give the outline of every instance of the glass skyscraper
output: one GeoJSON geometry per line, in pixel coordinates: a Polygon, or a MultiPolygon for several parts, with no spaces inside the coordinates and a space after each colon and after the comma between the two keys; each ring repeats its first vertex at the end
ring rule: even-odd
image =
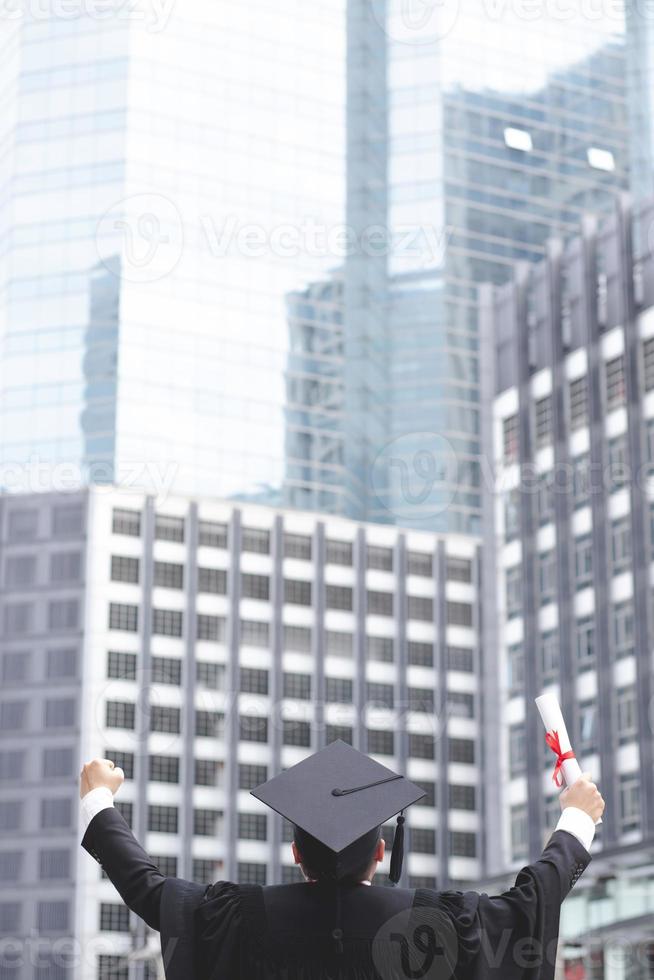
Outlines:
{"type": "Polygon", "coordinates": [[[623,23],[610,19],[519,17],[514,9],[475,1],[462,9],[448,3],[414,10],[408,0],[328,0],[308,7],[286,0],[273,10],[260,0],[243,8],[204,0],[128,13],[120,9],[76,18],[27,12],[8,22],[0,71],[2,97],[0,300],[0,486],[10,490],[64,489],[89,480],[311,508],[362,519],[460,531],[478,529],[480,479],[476,287],[483,281],[503,282],[516,260],[541,258],[547,238],[574,230],[583,211],[605,209],[628,179],[623,23]]]}

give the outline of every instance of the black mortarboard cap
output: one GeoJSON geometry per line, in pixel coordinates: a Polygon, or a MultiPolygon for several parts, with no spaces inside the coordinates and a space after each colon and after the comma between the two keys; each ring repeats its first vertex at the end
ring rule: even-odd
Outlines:
{"type": "MultiPolygon", "coordinates": [[[[425,792],[418,786],[343,742],[338,740],[253,790],[252,794],[327,849],[333,857],[332,870],[337,880],[356,868],[357,854],[356,843],[361,840],[368,848],[371,834],[384,823],[424,796],[425,792]]],[[[403,831],[402,816],[398,822],[391,860],[391,880],[398,881],[401,874],[403,831]]]]}

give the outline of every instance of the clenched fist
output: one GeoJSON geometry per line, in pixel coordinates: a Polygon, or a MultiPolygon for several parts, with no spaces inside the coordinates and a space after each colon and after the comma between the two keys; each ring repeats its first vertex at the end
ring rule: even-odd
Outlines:
{"type": "Polygon", "coordinates": [[[584,773],[576,782],[561,793],[559,798],[562,810],[569,806],[573,806],[584,811],[596,822],[603,814],[605,807],[605,802],[596,785],[591,779],[590,773],[584,773]]]}
{"type": "Polygon", "coordinates": [[[96,759],[84,765],[80,775],[80,797],[82,798],[91,790],[101,787],[106,787],[115,795],[125,779],[124,772],[111,761],[106,759],[96,759]]]}

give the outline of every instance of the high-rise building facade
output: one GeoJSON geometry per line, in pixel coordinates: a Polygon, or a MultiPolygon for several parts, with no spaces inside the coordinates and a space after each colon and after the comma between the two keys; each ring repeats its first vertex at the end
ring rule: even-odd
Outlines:
{"type": "Polygon", "coordinates": [[[360,519],[459,531],[479,530],[479,408],[476,289],[481,282],[505,280],[515,259],[539,259],[549,236],[569,233],[586,209],[603,209],[627,179],[623,26],[613,18],[521,18],[505,7],[474,2],[449,20],[446,3],[437,20],[415,21],[396,0],[342,0],[272,11],[262,2],[236,13],[231,4],[194,0],[128,13],[121,4],[75,18],[29,5],[7,21],[0,72],[3,114],[0,281],[0,486],[10,490],[62,489],[91,480],[325,510],[360,519]],[[301,384],[294,384],[301,332],[308,345],[301,384]],[[301,331],[295,305],[307,294],[301,331]]]}
{"type": "MultiPolygon", "coordinates": [[[[496,673],[483,679],[488,702],[498,706],[501,766],[495,775],[505,789],[501,826],[502,860],[519,865],[537,854],[559,800],[551,776],[554,757],[546,744],[533,699],[545,689],[558,692],[574,746],[585,768],[597,778],[606,801],[606,817],[599,834],[598,874],[605,876],[604,892],[581,889],[570,910],[589,950],[619,936],[611,921],[651,913],[654,842],[654,780],[652,618],[654,484],[654,261],[646,234],[654,219],[652,202],[631,209],[625,201],[603,225],[587,219],[582,234],[567,245],[551,242],[547,260],[534,267],[522,266],[513,282],[494,294],[487,289],[483,303],[484,391],[493,407],[484,424],[490,453],[484,528],[485,553],[498,585],[485,596],[486,643],[497,645],[496,673]],[[599,912],[599,897],[613,900],[599,912]]],[[[633,975],[611,972],[607,961],[605,976],[633,975]]],[[[638,939],[630,924],[624,933],[638,939]]]]}
{"type": "Polygon", "coordinates": [[[426,798],[409,813],[405,882],[424,886],[470,884],[481,877],[485,859],[481,755],[479,549],[475,539],[369,525],[293,511],[170,496],[160,501],[107,486],[73,494],[5,495],[1,498],[0,589],[0,936],[12,939],[26,960],[10,980],[34,980],[34,938],[57,980],[128,976],[124,957],[146,939],[94,862],[80,848],[78,777],[80,762],[91,757],[112,757],[128,777],[117,801],[123,813],[164,872],[207,882],[224,878],[255,884],[295,880],[287,826],[248,793],[252,787],[339,737],[424,785],[426,798]],[[67,959],[66,937],[82,944],[67,959]]]}

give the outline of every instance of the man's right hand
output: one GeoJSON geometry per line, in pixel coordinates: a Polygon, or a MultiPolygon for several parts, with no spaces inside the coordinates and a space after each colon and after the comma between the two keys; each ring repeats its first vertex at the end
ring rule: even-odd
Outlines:
{"type": "Polygon", "coordinates": [[[590,773],[584,773],[574,784],[563,791],[559,798],[562,811],[568,807],[576,807],[589,815],[595,823],[601,818],[605,808],[605,802],[596,785],[591,779],[590,773]]]}
{"type": "Polygon", "coordinates": [[[104,759],[96,759],[84,765],[80,775],[80,797],[82,798],[91,790],[101,787],[106,787],[115,795],[124,781],[124,772],[111,761],[104,759]]]}

